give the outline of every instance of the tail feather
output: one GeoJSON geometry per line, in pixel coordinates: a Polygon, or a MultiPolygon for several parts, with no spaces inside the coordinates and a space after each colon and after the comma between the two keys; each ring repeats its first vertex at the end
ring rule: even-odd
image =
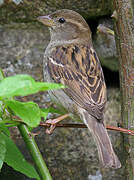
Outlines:
{"type": "Polygon", "coordinates": [[[92,135],[93,136],[97,146],[99,158],[101,163],[104,168],[114,168],[116,169],[121,167],[121,164],[113,150],[111,142],[106,129],[102,121],[99,121],[88,113],[89,112],[85,111],[81,114],[83,114],[83,119],[85,123],[89,129],[92,135]]]}

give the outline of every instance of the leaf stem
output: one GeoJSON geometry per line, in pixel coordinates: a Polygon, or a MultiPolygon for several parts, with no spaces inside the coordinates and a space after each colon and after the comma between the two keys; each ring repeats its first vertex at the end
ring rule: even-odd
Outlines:
{"type": "Polygon", "coordinates": [[[18,127],[19,130],[26,144],[28,149],[29,149],[29,153],[30,152],[34,162],[36,166],[36,168],[38,172],[41,179],[42,180],[52,180],[52,178],[46,165],[41,154],[35,141],[33,136],[29,130],[28,129],[26,125],[22,124],[21,123],[18,127]]]}

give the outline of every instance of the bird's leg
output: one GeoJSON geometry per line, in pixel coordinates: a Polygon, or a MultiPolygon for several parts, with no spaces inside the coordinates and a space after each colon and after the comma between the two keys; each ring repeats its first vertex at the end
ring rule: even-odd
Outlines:
{"type": "Polygon", "coordinates": [[[56,127],[56,124],[68,117],[69,117],[69,114],[65,114],[65,115],[59,117],[55,119],[50,119],[45,122],[51,125],[50,126],[49,129],[46,129],[46,133],[48,134],[52,134],[52,133],[56,127]]]}

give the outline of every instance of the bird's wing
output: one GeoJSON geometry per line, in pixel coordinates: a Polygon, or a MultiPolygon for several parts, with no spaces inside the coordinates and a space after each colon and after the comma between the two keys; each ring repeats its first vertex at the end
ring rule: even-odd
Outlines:
{"type": "Polygon", "coordinates": [[[95,51],[91,47],[87,46],[77,46],[69,45],[71,46],[63,47],[57,47],[52,51],[51,56],[47,57],[49,58],[48,63],[48,68],[51,75],[51,76],[55,82],[65,84],[68,88],[64,89],[65,93],[72,99],[81,107],[85,109],[92,115],[98,119],[102,119],[103,115],[104,108],[106,101],[106,88],[103,74],[102,69],[100,65],[100,63],[95,51]]]}

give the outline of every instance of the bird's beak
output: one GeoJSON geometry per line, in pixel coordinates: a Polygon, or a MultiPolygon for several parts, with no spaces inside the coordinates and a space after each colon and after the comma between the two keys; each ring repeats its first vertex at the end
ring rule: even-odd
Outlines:
{"type": "Polygon", "coordinates": [[[49,27],[52,27],[54,24],[54,22],[52,18],[48,15],[46,16],[39,16],[37,19],[38,21],[49,27]]]}

